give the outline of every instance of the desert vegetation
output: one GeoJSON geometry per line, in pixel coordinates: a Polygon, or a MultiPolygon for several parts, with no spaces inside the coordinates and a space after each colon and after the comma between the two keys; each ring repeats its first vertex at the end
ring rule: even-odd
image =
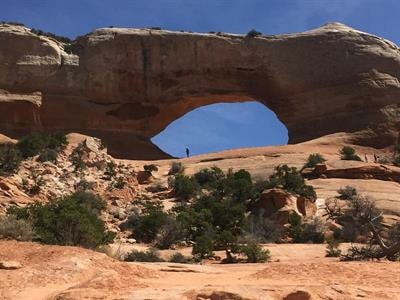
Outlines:
{"type": "Polygon", "coordinates": [[[347,160],[362,161],[362,159],[356,154],[356,150],[353,148],[349,146],[344,146],[339,152],[341,160],[347,160]]]}
{"type": "MultiPolygon", "coordinates": [[[[75,193],[52,201],[48,203],[37,203],[31,204],[23,208],[11,207],[7,212],[6,221],[19,225],[15,227],[15,236],[25,236],[26,238],[29,226],[25,224],[30,224],[35,235],[40,242],[47,244],[78,246],[89,248],[94,248],[100,245],[110,243],[113,239],[114,235],[106,230],[104,222],[99,217],[101,212],[105,207],[105,202],[95,195],[87,192],[77,192],[75,193]]],[[[11,235],[9,229],[7,236],[11,235]]]]}

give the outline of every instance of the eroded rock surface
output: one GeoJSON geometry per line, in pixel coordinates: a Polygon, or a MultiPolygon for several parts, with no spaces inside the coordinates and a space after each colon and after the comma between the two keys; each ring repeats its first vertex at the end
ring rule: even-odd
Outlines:
{"type": "Polygon", "coordinates": [[[164,129],[169,123],[195,108],[217,102],[234,102],[253,99],[261,102],[273,110],[289,130],[289,143],[295,143],[337,132],[350,133],[345,137],[352,143],[382,147],[393,144],[398,136],[400,91],[400,50],[391,42],[337,23],[332,23],[311,31],[295,34],[251,38],[229,34],[203,34],[143,29],[100,29],[77,39],[72,46],[61,44],[49,38],[35,35],[26,27],[6,25],[0,27],[0,132],[13,137],[31,130],[62,130],[87,134],[104,139],[112,155],[123,157],[150,159],[166,157],[164,153],[150,142],[150,138],[164,129]]]}

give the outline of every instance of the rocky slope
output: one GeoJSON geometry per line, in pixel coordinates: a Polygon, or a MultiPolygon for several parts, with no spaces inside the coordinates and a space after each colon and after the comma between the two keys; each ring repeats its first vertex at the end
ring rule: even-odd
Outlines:
{"type": "Polygon", "coordinates": [[[50,38],[38,36],[25,27],[3,24],[0,28],[0,131],[14,137],[31,130],[79,132],[104,139],[111,153],[120,157],[153,159],[167,156],[149,141],[171,122],[194,108],[217,102],[232,102],[254,99],[268,106],[288,128],[290,143],[301,142],[332,133],[345,132],[347,141],[358,144],[382,147],[395,144],[398,134],[400,55],[399,48],[391,42],[337,23],[332,23],[311,31],[294,34],[250,38],[231,34],[203,34],[144,29],[100,29],[79,38],[71,45],[62,44],[50,38]]]}

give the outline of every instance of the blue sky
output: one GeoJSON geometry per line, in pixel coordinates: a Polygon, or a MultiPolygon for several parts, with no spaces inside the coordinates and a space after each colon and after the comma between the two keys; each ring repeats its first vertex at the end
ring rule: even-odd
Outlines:
{"type": "MultiPolygon", "coordinates": [[[[395,0],[0,0],[0,20],[24,22],[27,26],[37,28],[73,38],[98,28],[112,25],[118,27],[147,27],[156,26],[171,30],[188,30],[197,32],[220,31],[239,33],[245,33],[253,28],[266,34],[275,34],[304,31],[332,21],[337,21],[367,32],[382,36],[398,44],[400,40],[400,0],[395,0]]],[[[164,151],[176,156],[182,156],[186,145],[195,154],[246,146],[272,145],[286,143],[287,133],[274,114],[260,104],[247,102],[240,104],[222,104],[203,107],[189,113],[173,123],[162,133],[153,139],[164,151]]]]}

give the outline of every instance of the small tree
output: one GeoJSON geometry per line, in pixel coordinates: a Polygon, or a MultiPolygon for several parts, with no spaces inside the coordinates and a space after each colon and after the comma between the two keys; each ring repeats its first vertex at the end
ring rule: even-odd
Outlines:
{"type": "Polygon", "coordinates": [[[150,165],[144,165],[144,171],[145,171],[151,174],[152,172],[156,172],[158,171],[158,167],[157,166],[153,164],[148,164],[150,165]]]}
{"type": "Polygon", "coordinates": [[[355,188],[351,186],[346,186],[343,188],[341,188],[337,191],[339,195],[339,198],[343,200],[350,200],[354,197],[357,196],[357,192],[356,188],[355,188]]]}
{"type": "Polygon", "coordinates": [[[257,242],[253,240],[250,240],[245,243],[247,244],[242,245],[240,249],[240,252],[247,257],[247,262],[250,263],[254,263],[265,262],[269,260],[270,260],[270,254],[269,250],[265,249],[262,248],[257,242]]]}
{"type": "Polygon", "coordinates": [[[142,212],[140,215],[134,215],[130,216],[129,221],[133,229],[133,235],[136,240],[147,243],[153,242],[156,237],[159,230],[166,222],[168,217],[168,213],[164,212],[162,203],[158,201],[153,202],[144,202],[142,212]]]}
{"type": "Polygon", "coordinates": [[[316,194],[312,186],[307,185],[304,179],[299,171],[294,167],[290,167],[286,165],[280,165],[275,168],[274,173],[270,177],[270,183],[273,188],[277,186],[281,187],[291,193],[299,194],[299,195],[311,198],[316,200],[316,194]]]}
{"type": "Polygon", "coordinates": [[[178,175],[175,175],[171,183],[173,191],[175,197],[181,200],[188,201],[199,189],[199,188],[198,184],[194,178],[180,174],[176,174],[178,175]]]}
{"type": "Polygon", "coordinates": [[[158,252],[154,249],[150,249],[145,251],[135,250],[129,253],[125,259],[125,261],[132,262],[164,262],[165,260],[161,258],[158,252]]]}
{"type": "Polygon", "coordinates": [[[313,168],[318,164],[325,162],[326,160],[321,154],[317,153],[313,154],[310,154],[305,165],[304,164],[304,168],[313,168]]]}
{"type": "Polygon", "coordinates": [[[341,160],[347,160],[362,161],[362,160],[356,153],[355,149],[349,146],[345,146],[340,150],[339,154],[340,153],[341,160]]]}
{"type": "Polygon", "coordinates": [[[111,161],[107,163],[106,168],[104,173],[106,181],[107,180],[112,180],[117,174],[117,169],[116,171],[117,166],[114,161],[111,161]]]}
{"type": "Polygon", "coordinates": [[[31,204],[24,208],[11,208],[7,211],[9,215],[15,216],[17,220],[27,220],[32,223],[35,232],[43,243],[48,244],[79,246],[90,248],[94,248],[100,245],[110,243],[115,236],[111,233],[106,231],[104,222],[99,217],[100,211],[106,206],[100,198],[93,194],[85,192],[77,192],[71,195],[63,197],[45,204],[41,203],[37,203],[31,204]]]}
{"type": "Polygon", "coordinates": [[[215,254],[213,254],[214,244],[213,246],[213,241],[210,237],[206,236],[200,236],[196,238],[195,243],[193,246],[192,253],[193,255],[198,257],[202,259],[205,258],[211,257],[215,254]]]}
{"type": "Polygon", "coordinates": [[[182,163],[180,162],[172,162],[168,175],[182,174],[184,171],[184,167],[182,163]]]}
{"type": "Polygon", "coordinates": [[[254,29],[250,30],[246,35],[248,37],[252,38],[260,36],[262,36],[262,33],[258,31],[257,31],[254,29]]]}
{"type": "Polygon", "coordinates": [[[400,240],[391,238],[393,235],[392,230],[396,231],[397,224],[389,229],[389,233],[387,237],[381,234],[383,229],[382,220],[382,213],[375,205],[374,201],[366,197],[360,196],[356,196],[349,200],[348,209],[339,213],[335,213],[335,209],[341,209],[336,206],[331,206],[327,212],[328,218],[332,219],[340,224],[345,220],[352,220],[353,226],[357,226],[363,229],[368,240],[367,245],[362,247],[354,246],[350,248],[346,254],[342,255],[341,260],[362,260],[386,258],[389,260],[396,260],[400,254],[400,240]]]}
{"type": "Polygon", "coordinates": [[[341,255],[341,251],[339,248],[340,244],[339,241],[332,237],[326,239],[327,242],[326,257],[338,257],[341,255]]]}
{"type": "Polygon", "coordinates": [[[11,144],[2,144],[4,145],[0,145],[0,176],[3,175],[8,175],[13,173],[16,172],[22,160],[22,155],[21,153],[15,145],[11,144]]]}

